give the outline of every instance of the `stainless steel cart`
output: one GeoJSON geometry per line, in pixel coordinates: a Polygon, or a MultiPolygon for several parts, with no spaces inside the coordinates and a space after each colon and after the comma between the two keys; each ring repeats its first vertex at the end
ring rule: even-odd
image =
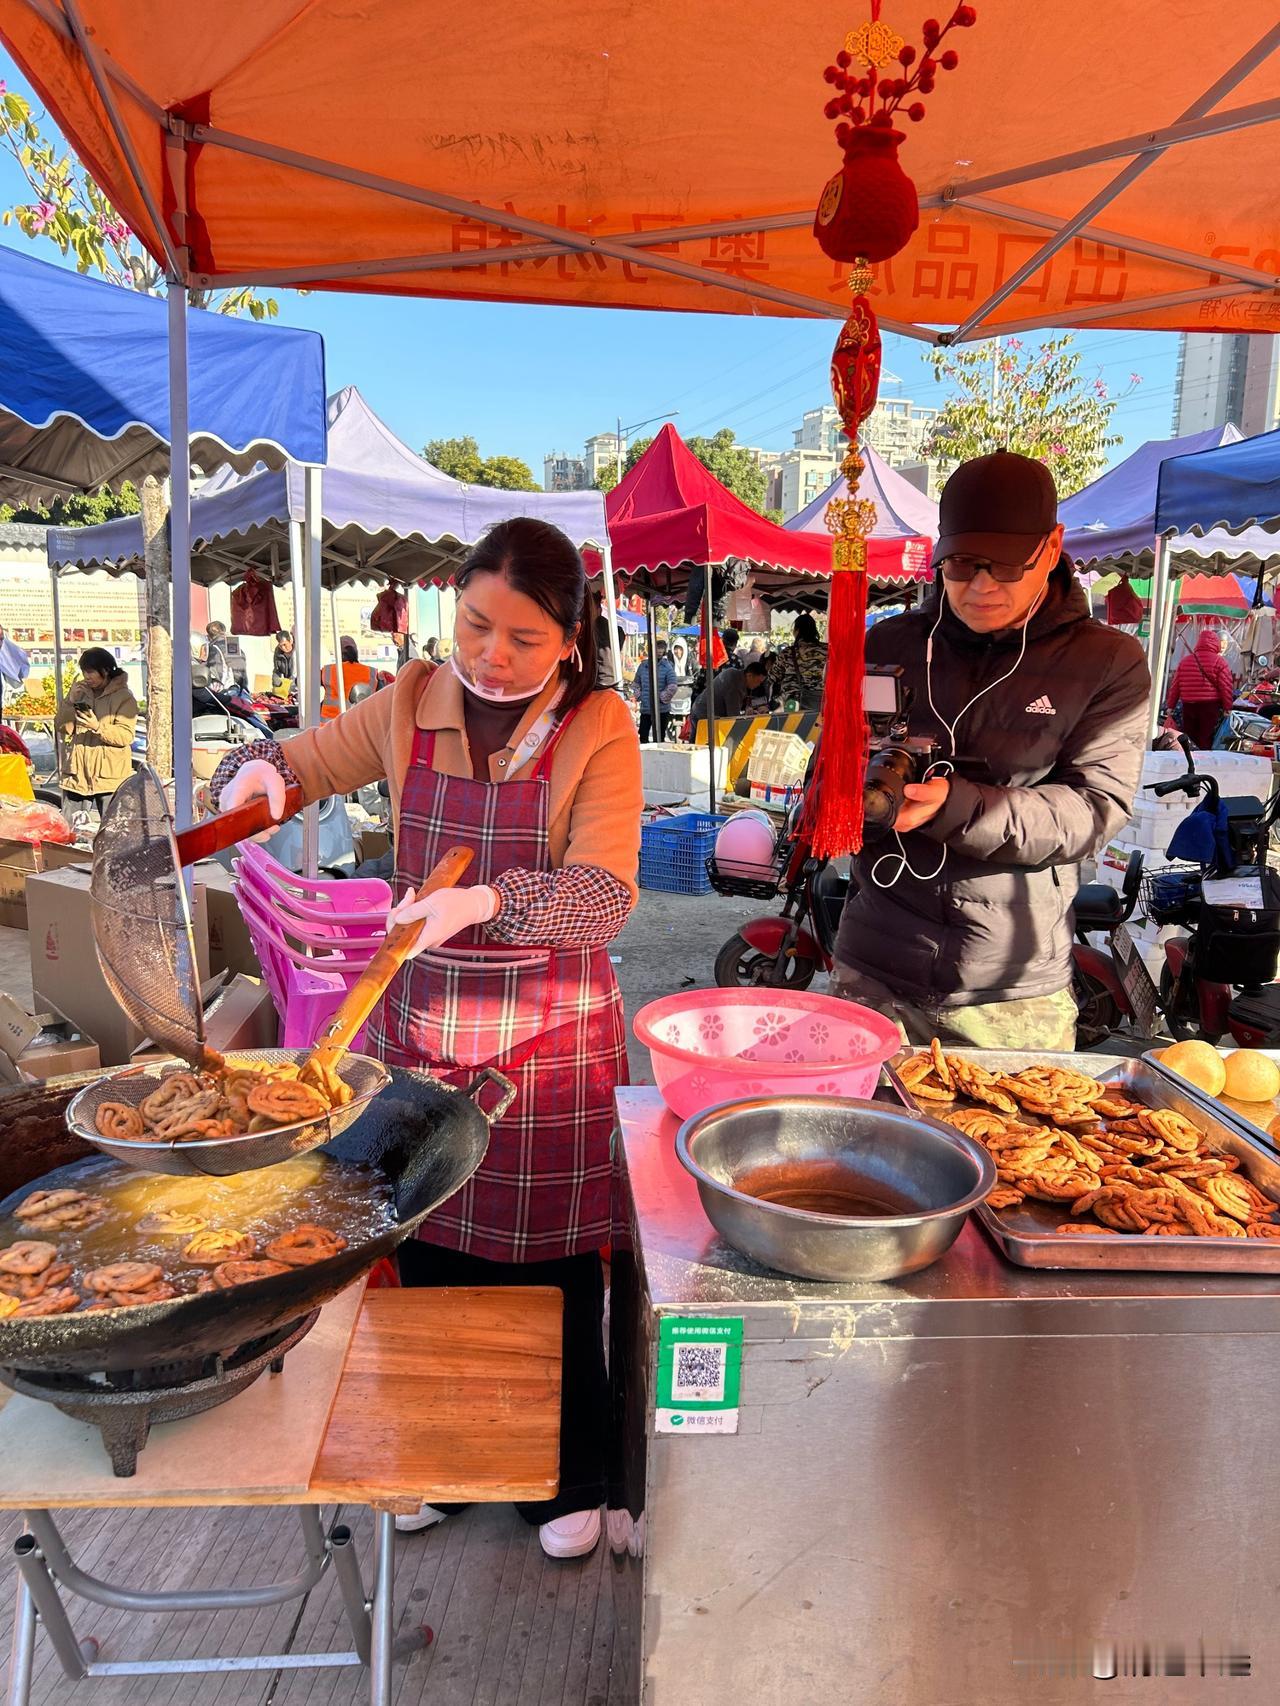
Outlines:
{"type": "Polygon", "coordinates": [[[1200,1698],[1234,1698],[1219,1678],[1250,1673],[1272,1697],[1280,1670],[1273,1590],[1280,1550],[1269,1500],[1280,1444],[1280,1277],[1207,1274],[1030,1271],[1007,1264],[973,1221],[941,1263],[896,1285],[820,1285],[765,1271],[719,1243],[673,1150],[676,1124],[652,1089],[621,1091],[613,1235],[612,1349],[619,1442],[608,1512],[619,1628],[612,1701],[892,1706],[1074,1706],[1114,1670],[1107,1700],[1150,1702],[1174,1697],[1160,1676],[1205,1677],[1200,1698]],[[743,1323],[737,1433],[657,1432],[656,1378],[662,1320],[743,1323]]]}

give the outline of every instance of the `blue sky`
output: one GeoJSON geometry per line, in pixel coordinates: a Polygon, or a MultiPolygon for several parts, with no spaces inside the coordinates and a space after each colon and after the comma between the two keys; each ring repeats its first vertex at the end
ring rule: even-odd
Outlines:
{"type": "MultiPolygon", "coordinates": [[[[829,400],[827,371],[835,324],[735,315],[684,315],[445,302],[318,292],[307,296],[276,291],[281,321],[314,329],[325,337],[329,390],[352,382],[404,440],[418,449],[428,438],[473,434],[483,452],[522,456],[541,482],[543,455],[552,450],[579,452],[585,436],[675,410],[675,425],[686,436],[731,426],[741,442],[784,450],[804,410],[829,400]]],[[[1148,332],[1081,333],[1082,368],[1120,393],[1136,372],[1143,382],[1117,406],[1113,425],[1124,441],[1111,455],[1115,461],[1146,439],[1170,436],[1177,338],[1148,332]]],[[[881,390],[937,406],[945,397],[914,342],[890,336],[885,342],[885,369],[903,382],[881,390]]],[[[7,156],[0,160],[0,201],[5,207],[29,198],[20,170],[7,156]]],[[[13,226],[0,230],[0,241],[55,260],[53,245],[27,240],[13,226]]],[[[11,60],[0,49],[0,78],[30,94],[11,60]]]]}

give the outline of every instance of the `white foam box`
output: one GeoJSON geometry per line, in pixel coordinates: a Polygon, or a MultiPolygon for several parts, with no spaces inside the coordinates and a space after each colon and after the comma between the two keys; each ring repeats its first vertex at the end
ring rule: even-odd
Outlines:
{"type": "MultiPolygon", "coordinates": [[[[643,786],[646,792],[655,791],[686,798],[696,791],[706,792],[710,782],[710,754],[705,746],[694,747],[673,743],[641,746],[643,786]]],[[[716,780],[718,788],[726,785],[728,756],[726,747],[716,749],[716,780]]]]}

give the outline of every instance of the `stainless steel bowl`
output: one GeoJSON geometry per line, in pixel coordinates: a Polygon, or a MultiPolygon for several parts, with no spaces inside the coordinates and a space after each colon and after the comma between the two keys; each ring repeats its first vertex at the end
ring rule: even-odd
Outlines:
{"type": "Polygon", "coordinates": [[[985,1149],[949,1126],[914,1113],[871,1102],[815,1095],[751,1099],[720,1105],[682,1124],[677,1137],[677,1156],[695,1179],[707,1218],[726,1241],[757,1262],[795,1276],[816,1280],[883,1281],[918,1271],[941,1257],[959,1234],[967,1215],[997,1182],[994,1164],[985,1149]],[[783,1162],[836,1162],[855,1191],[911,1205],[900,1214],[859,1217],[822,1214],[765,1201],[736,1189],[737,1182],[756,1170],[783,1162]]]}

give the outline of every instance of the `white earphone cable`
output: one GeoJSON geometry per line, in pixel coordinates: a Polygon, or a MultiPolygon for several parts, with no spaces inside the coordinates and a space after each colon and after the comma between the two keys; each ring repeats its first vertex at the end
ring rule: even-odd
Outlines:
{"type": "MultiPolygon", "coordinates": [[[[960,722],[979,700],[1012,677],[1017,671],[1025,656],[1029,624],[1048,592],[1047,580],[1022,623],[1018,657],[1007,672],[976,692],[949,723],[938,710],[933,699],[931,678],[934,638],[941,622],[945,605],[945,595],[940,588],[938,614],[928,637],[926,648],[926,695],[930,710],[947,735],[951,746],[951,759],[939,761],[928,768],[923,779],[927,781],[938,775],[955,773],[953,760],[957,757],[957,729],[960,722]]],[[[900,834],[895,829],[894,836],[899,852],[883,854],[873,862],[870,874],[873,882],[882,889],[890,889],[907,871],[919,882],[936,881],[946,864],[947,848],[943,845],[940,860],[931,873],[920,873],[911,866],[900,834]],[[876,874],[886,860],[897,865],[893,875],[884,881],[876,874]]]]}

